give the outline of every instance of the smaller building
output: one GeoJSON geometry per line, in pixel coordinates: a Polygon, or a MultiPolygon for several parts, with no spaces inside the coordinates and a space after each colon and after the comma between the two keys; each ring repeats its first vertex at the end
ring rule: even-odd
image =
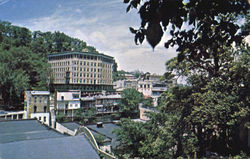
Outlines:
{"type": "Polygon", "coordinates": [[[126,79],[124,80],[119,80],[115,82],[114,83],[114,89],[116,89],[116,92],[123,92],[121,91],[128,88],[132,88],[137,89],[138,79],[126,79]]]}
{"type": "Polygon", "coordinates": [[[155,83],[157,84],[153,84],[152,88],[152,92],[153,104],[155,107],[158,105],[158,99],[162,93],[167,91],[167,89],[168,89],[166,84],[162,83],[155,83]]]}
{"type": "Polygon", "coordinates": [[[150,80],[140,80],[138,81],[137,90],[142,93],[144,93],[142,94],[146,97],[151,97],[152,95],[152,88],[153,82],[150,80]]]}
{"type": "Polygon", "coordinates": [[[49,100],[50,92],[48,91],[25,91],[24,96],[24,108],[25,114],[24,118],[28,119],[33,118],[35,118],[44,123],[48,125],[50,125],[50,121],[49,104],[49,100]]]}
{"type": "Polygon", "coordinates": [[[74,110],[79,109],[81,106],[80,97],[81,99],[81,91],[75,90],[71,90],[73,91],[63,92],[56,92],[55,107],[55,111],[57,115],[59,114],[63,114],[70,117],[71,116],[73,116],[74,112],[74,110]]]}
{"type": "Polygon", "coordinates": [[[97,112],[101,113],[104,112],[109,113],[109,112],[111,113],[117,111],[118,111],[118,107],[117,107],[119,102],[121,98],[121,95],[117,94],[112,94],[108,95],[101,95],[96,97],[96,104],[97,112]]]}
{"type": "Polygon", "coordinates": [[[130,74],[125,74],[125,78],[128,80],[135,79],[134,75],[130,74]]]}
{"type": "Polygon", "coordinates": [[[117,106],[121,98],[121,95],[117,94],[104,94],[100,95],[84,97],[81,98],[82,106],[84,108],[96,107],[97,113],[112,113],[119,110],[118,109],[117,106]]]}

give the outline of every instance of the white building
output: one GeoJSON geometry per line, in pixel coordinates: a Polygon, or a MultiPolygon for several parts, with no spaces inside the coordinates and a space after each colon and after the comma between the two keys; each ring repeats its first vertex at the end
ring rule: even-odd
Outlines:
{"type": "Polygon", "coordinates": [[[73,116],[73,114],[74,110],[79,109],[81,106],[80,97],[81,99],[81,91],[73,90],[72,91],[64,92],[56,92],[56,100],[55,98],[56,105],[56,109],[55,107],[56,114],[62,113],[67,116],[73,116]]]}

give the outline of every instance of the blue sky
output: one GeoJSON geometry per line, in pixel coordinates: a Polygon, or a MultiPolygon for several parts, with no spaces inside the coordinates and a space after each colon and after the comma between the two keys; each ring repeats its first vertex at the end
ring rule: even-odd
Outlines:
{"type": "Polygon", "coordinates": [[[140,70],[146,72],[161,74],[165,73],[165,62],[176,55],[175,49],[164,49],[164,41],[168,40],[168,35],[164,35],[163,39],[160,44],[156,47],[154,51],[152,49],[146,41],[141,45],[135,45],[133,36],[128,29],[131,26],[137,28],[140,23],[139,16],[135,10],[132,10],[132,12],[126,13],[126,4],[123,3],[123,0],[0,0],[0,20],[4,21],[8,21],[15,25],[26,27],[33,31],[39,30],[44,32],[47,31],[59,31],[76,38],[78,38],[86,42],[90,45],[95,47],[98,51],[114,57],[118,64],[118,69],[122,69],[127,71],[140,70]]]}

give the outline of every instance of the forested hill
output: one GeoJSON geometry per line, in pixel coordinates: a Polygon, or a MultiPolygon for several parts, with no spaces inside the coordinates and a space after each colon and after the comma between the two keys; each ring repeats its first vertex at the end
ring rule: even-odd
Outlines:
{"type": "Polygon", "coordinates": [[[98,52],[95,48],[86,44],[86,42],[80,40],[69,36],[63,33],[59,32],[47,32],[35,31],[33,32],[26,28],[12,25],[11,23],[7,22],[0,21],[0,96],[2,96],[4,101],[4,105],[18,107],[19,105],[22,106],[23,98],[23,92],[26,90],[48,90],[49,85],[50,81],[50,71],[48,63],[47,56],[49,53],[53,53],[65,51],[71,51],[98,52]]]}
{"type": "Polygon", "coordinates": [[[97,52],[97,51],[94,47],[90,46],[89,46],[83,41],[76,38],[73,38],[65,34],[58,31],[54,32],[55,33],[50,32],[46,32],[36,31],[33,32],[26,28],[12,25],[10,24],[12,23],[0,21],[0,42],[4,44],[3,45],[4,49],[8,49],[13,46],[18,47],[22,46],[29,47],[32,51],[36,53],[40,53],[44,54],[51,53],[67,51],[72,51],[72,50],[76,51],[93,52],[97,52]]]}

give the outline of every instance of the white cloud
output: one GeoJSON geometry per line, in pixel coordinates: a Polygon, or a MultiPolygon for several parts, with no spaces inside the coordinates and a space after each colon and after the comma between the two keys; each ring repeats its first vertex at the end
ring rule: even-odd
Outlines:
{"type": "Polygon", "coordinates": [[[2,5],[10,1],[11,0],[0,0],[0,5],[2,5]]]}

